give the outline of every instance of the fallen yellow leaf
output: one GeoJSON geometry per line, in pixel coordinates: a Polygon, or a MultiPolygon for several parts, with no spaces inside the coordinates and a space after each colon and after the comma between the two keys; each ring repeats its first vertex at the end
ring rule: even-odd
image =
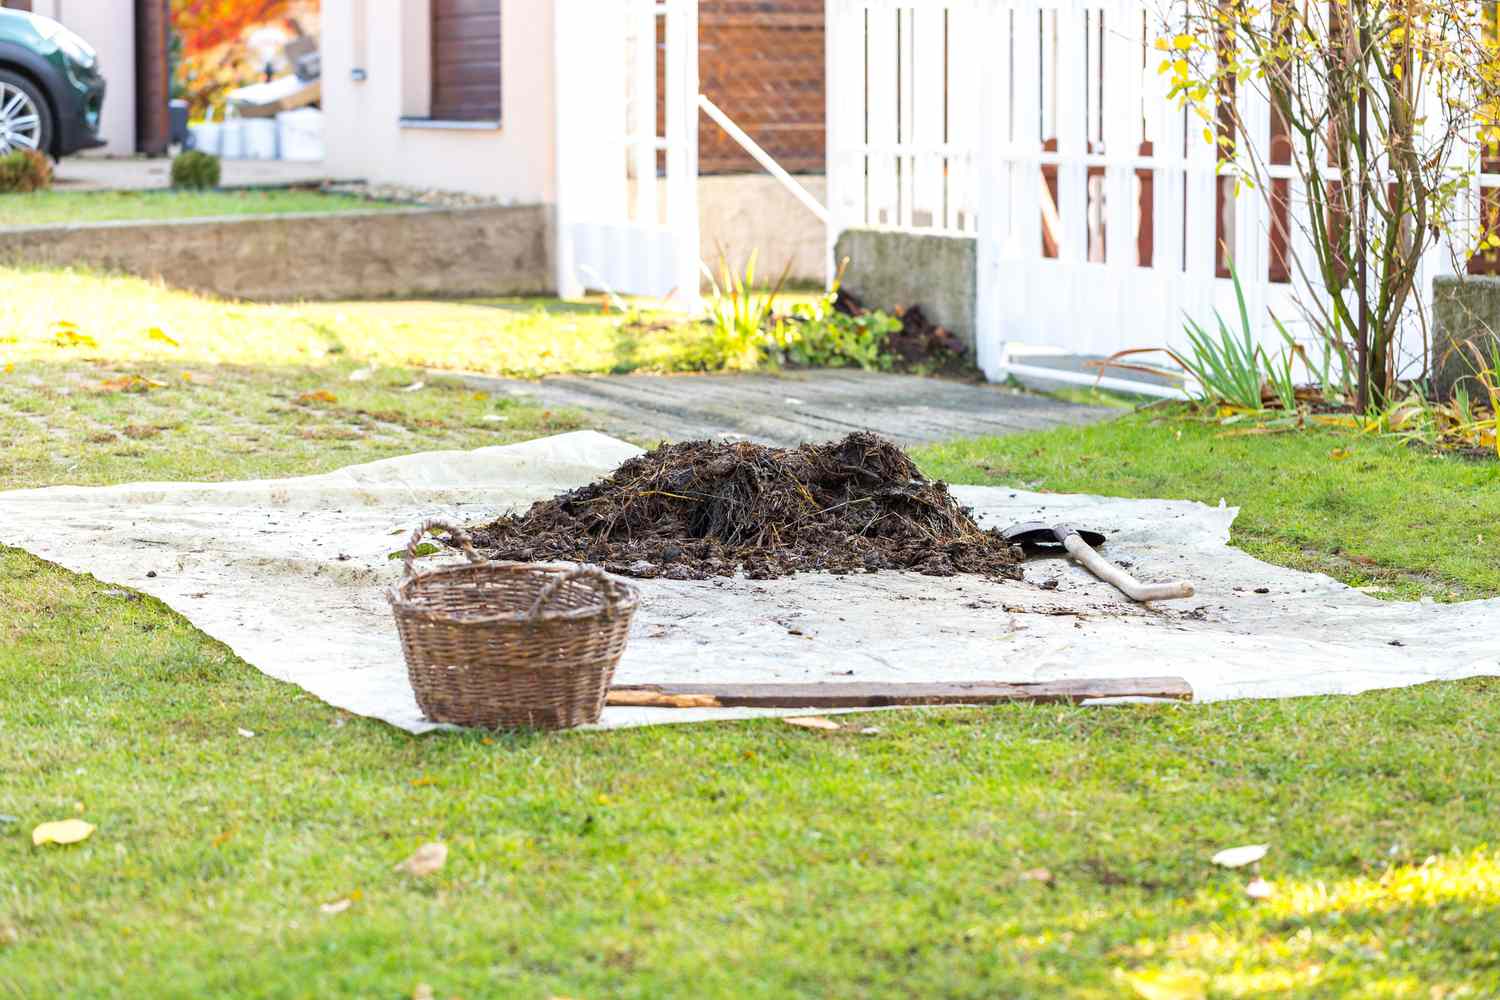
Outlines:
{"type": "Polygon", "coordinates": [[[294,399],[295,404],[308,405],[315,403],[334,404],[338,401],[334,394],[325,389],[320,389],[303,393],[294,399]]]}
{"type": "Polygon", "coordinates": [[[179,347],[180,343],[169,335],[159,327],[151,327],[147,332],[147,339],[166,344],[172,347],[179,347]]]}
{"type": "Polygon", "coordinates": [[[1206,1000],[1205,977],[1199,972],[1184,973],[1122,973],[1121,977],[1136,995],[1147,1000],[1206,1000]]]}
{"type": "Polygon", "coordinates": [[[133,373],[103,380],[99,383],[98,390],[106,392],[117,392],[144,393],[153,388],[161,388],[165,384],[133,373]]]}
{"type": "Polygon", "coordinates": [[[93,825],[77,818],[58,821],[46,822],[35,827],[32,833],[33,846],[48,844],[66,845],[80,842],[88,838],[97,828],[93,825]]]}
{"type": "Polygon", "coordinates": [[[60,325],[54,332],[54,343],[60,347],[77,347],[98,348],[98,343],[94,338],[86,334],[79,332],[74,328],[65,328],[60,325]]]}
{"type": "Polygon", "coordinates": [[[1343,448],[1335,448],[1329,452],[1329,458],[1336,461],[1342,461],[1351,457],[1352,453],[1349,449],[1343,448]]]}

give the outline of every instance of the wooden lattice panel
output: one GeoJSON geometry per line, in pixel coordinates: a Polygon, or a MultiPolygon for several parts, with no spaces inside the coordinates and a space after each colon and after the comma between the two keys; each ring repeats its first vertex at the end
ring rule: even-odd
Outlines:
{"type": "MultiPolygon", "coordinates": [[[[701,0],[699,7],[699,49],[701,90],[787,169],[793,172],[821,172],[824,168],[825,145],[824,0],[701,0]]],[[[760,170],[732,139],[715,126],[705,123],[700,136],[700,169],[702,173],[734,173],[760,170]]]]}

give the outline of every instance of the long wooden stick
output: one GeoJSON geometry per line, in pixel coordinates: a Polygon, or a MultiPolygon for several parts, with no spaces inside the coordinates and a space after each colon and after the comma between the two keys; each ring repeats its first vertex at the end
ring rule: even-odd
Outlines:
{"type": "Polygon", "coordinates": [[[1150,677],[1142,678],[1069,680],[1022,684],[982,682],[925,683],[697,684],[675,684],[616,686],[608,693],[607,705],[618,707],[710,708],[865,708],[930,705],[982,705],[1014,702],[1073,703],[1102,698],[1143,697],[1190,701],[1193,695],[1190,685],[1180,677],[1150,677]]]}
{"type": "Polygon", "coordinates": [[[1102,556],[1075,532],[1068,534],[1062,541],[1069,554],[1098,578],[1112,585],[1132,600],[1139,602],[1192,598],[1196,593],[1192,584],[1185,581],[1160,584],[1143,584],[1102,556]]]}

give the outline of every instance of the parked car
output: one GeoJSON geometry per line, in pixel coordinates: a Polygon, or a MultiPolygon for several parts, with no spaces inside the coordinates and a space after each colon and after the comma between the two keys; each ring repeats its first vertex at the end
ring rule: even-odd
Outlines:
{"type": "Polygon", "coordinates": [[[36,149],[57,158],[104,144],[97,132],[106,86],[99,69],[97,53],[85,40],[53,19],[18,11],[0,10],[0,155],[22,148],[36,149]]]}

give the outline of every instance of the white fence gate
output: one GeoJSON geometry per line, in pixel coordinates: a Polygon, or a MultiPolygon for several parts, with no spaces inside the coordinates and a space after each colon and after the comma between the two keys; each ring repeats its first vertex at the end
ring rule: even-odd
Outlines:
{"type": "MultiPolygon", "coordinates": [[[[1175,33],[1160,5],[1136,0],[828,0],[828,160],[832,240],[844,227],[875,226],[977,237],[977,360],[988,376],[1058,373],[1026,364],[1029,352],[1103,356],[1131,347],[1185,347],[1184,315],[1211,329],[1215,309],[1237,328],[1238,312],[1228,266],[1234,264],[1259,341],[1274,353],[1284,347],[1269,314],[1273,310],[1299,339],[1312,340],[1294,303],[1293,259],[1310,260],[1304,228],[1287,220],[1306,217],[1306,198],[1291,162],[1269,166],[1272,192],[1236,192],[1233,178],[1221,175],[1218,148],[1204,139],[1202,122],[1168,98],[1155,39],[1175,33]]],[[[1235,99],[1252,148],[1268,149],[1272,121],[1266,94],[1252,85],[1239,87],[1235,99]]]]}
{"type": "Polygon", "coordinates": [[[697,3],[692,0],[557,0],[555,7],[557,244],[558,294],[575,297],[588,288],[677,300],[690,307],[697,303],[700,267],[697,189],[698,67],[697,3]]]}

